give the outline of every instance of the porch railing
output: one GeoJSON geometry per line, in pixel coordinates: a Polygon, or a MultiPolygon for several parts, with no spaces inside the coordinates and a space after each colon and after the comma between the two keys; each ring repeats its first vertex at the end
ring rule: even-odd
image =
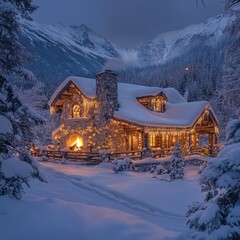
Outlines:
{"type": "MultiPolygon", "coordinates": [[[[96,152],[65,151],[45,150],[40,151],[42,152],[37,153],[33,153],[33,155],[38,157],[45,156],[53,160],[64,160],[64,159],[76,162],[86,162],[94,164],[100,163],[102,161],[100,153],[96,152]]],[[[158,158],[168,156],[172,154],[173,148],[166,148],[164,149],[152,149],[147,151],[145,150],[141,150],[121,152],[114,152],[107,154],[107,157],[111,160],[118,158],[130,157],[132,159],[142,159],[148,157],[158,158]]],[[[212,148],[208,146],[204,147],[192,147],[190,150],[190,155],[200,155],[205,156],[203,155],[212,156],[216,156],[219,151],[223,147],[220,145],[216,145],[212,147],[212,148]]]]}

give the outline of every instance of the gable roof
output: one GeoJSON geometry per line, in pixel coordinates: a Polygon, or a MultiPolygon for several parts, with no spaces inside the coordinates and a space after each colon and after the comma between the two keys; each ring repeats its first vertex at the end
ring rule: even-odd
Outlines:
{"type": "MultiPolygon", "coordinates": [[[[119,110],[114,112],[114,118],[120,120],[129,122],[145,126],[170,127],[188,128],[193,126],[198,118],[199,118],[205,109],[210,107],[209,103],[205,101],[191,102],[187,102],[185,99],[176,89],[172,88],[146,87],[146,86],[122,83],[118,83],[118,94],[119,110]],[[149,96],[157,96],[160,92],[163,92],[167,97],[166,110],[164,113],[151,111],[140,104],[137,100],[138,97],[149,96]]],[[[87,97],[91,99],[96,99],[96,80],[93,79],[71,76],[66,79],[56,90],[48,103],[51,106],[61,93],[66,85],[71,82],[87,97]]]]}

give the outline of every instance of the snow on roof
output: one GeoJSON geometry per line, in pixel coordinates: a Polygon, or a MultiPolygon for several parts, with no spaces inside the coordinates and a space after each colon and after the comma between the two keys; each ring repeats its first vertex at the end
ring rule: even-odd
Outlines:
{"type": "MultiPolygon", "coordinates": [[[[130,84],[122,83],[118,83],[118,92],[119,110],[114,112],[114,118],[119,120],[126,121],[137,124],[146,126],[171,127],[191,127],[202,113],[205,108],[209,107],[209,103],[205,101],[193,102],[187,102],[185,98],[174,88],[168,88],[150,87],[139,85],[130,84]],[[166,106],[166,111],[162,113],[158,112],[151,111],[140,104],[137,100],[138,97],[147,96],[154,96],[160,93],[161,91],[167,96],[168,100],[166,106]]],[[[57,89],[48,103],[51,106],[64,88],[69,82],[73,82],[78,89],[87,97],[92,99],[96,98],[96,80],[87,78],[77,77],[71,76],[66,79],[57,89]]]]}
{"type": "Polygon", "coordinates": [[[73,82],[76,87],[87,97],[92,99],[96,98],[96,81],[93,79],[78,77],[71,76],[67,78],[66,78],[62,83],[55,91],[48,103],[50,107],[54,102],[55,100],[69,82],[73,82]]]}
{"type": "Polygon", "coordinates": [[[12,125],[9,119],[5,117],[6,116],[0,114],[0,134],[3,134],[12,133],[13,129],[12,130],[12,125]]]}
{"type": "Polygon", "coordinates": [[[141,125],[150,126],[177,127],[181,128],[182,127],[191,127],[195,122],[204,110],[208,105],[208,103],[204,101],[198,102],[192,102],[176,104],[166,103],[166,111],[162,113],[158,112],[151,111],[146,108],[137,102],[127,100],[123,100],[125,101],[120,102],[120,106],[119,110],[114,112],[114,117],[120,120],[123,120],[141,125]]]}

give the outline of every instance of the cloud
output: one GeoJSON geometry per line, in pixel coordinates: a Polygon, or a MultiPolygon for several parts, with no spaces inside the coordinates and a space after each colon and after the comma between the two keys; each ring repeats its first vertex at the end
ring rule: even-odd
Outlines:
{"type": "Polygon", "coordinates": [[[119,56],[120,57],[116,60],[108,60],[104,65],[102,70],[112,70],[114,71],[125,70],[129,68],[139,67],[140,65],[140,63],[138,59],[138,52],[137,50],[121,49],[117,49],[119,56]]]}

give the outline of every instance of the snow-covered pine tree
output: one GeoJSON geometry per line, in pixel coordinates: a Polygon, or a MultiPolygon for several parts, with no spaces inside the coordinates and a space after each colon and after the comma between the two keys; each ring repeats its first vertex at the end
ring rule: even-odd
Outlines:
{"type": "Polygon", "coordinates": [[[181,143],[182,156],[185,156],[183,157],[190,155],[191,153],[191,148],[188,141],[185,141],[185,143],[184,141],[182,145],[181,143]]]}
{"type": "Polygon", "coordinates": [[[29,108],[21,103],[17,95],[13,91],[11,86],[4,77],[0,76],[0,113],[2,129],[0,132],[0,179],[0,194],[7,194],[20,200],[23,188],[22,185],[24,183],[28,184],[29,177],[33,177],[43,181],[43,178],[40,173],[36,162],[26,150],[26,147],[30,146],[35,138],[34,126],[38,124],[43,123],[43,119],[29,108]],[[15,157],[19,154],[19,158],[15,157]],[[4,129],[6,126],[6,132],[4,129]]]}
{"type": "Polygon", "coordinates": [[[49,116],[49,112],[44,116],[45,118],[45,123],[41,125],[38,125],[34,128],[36,132],[37,138],[37,140],[36,144],[40,146],[51,145],[56,145],[56,142],[53,142],[52,136],[52,132],[58,128],[60,124],[60,117],[59,113],[54,113],[53,115],[49,116]]]}
{"type": "Polygon", "coordinates": [[[30,81],[34,81],[36,80],[34,75],[23,67],[23,63],[31,58],[25,51],[23,47],[19,42],[20,27],[19,26],[18,19],[22,17],[29,18],[29,13],[31,13],[37,8],[32,4],[32,0],[0,0],[0,50],[1,48],[0,55],[0,74],[5,76],[12,75],[16,75],[20,78],[30,81]]]}
{"type": "Polygon", "coordinates": [[[21,99],[24,104],[28,106],[35,111],[41,114],[41,116],[46,109],[47,111],[47,107],[48,97],[46,94],[46,89],[45,84],[40,81],[36,81],[33,86],[32,88],[26,89],[18,89],[19,94],[21,99]]]}
{"type": "Polygon", "coordinates": [[[26,106],[22,104],[12,87],[8,82],[6,78],[10,75],[16,75],[20,77],[24,77],[25,80],[33,80],[33,75],[23,67],[23,63],[28,57],[20,43],[18,42],[19,36],[19,29],[18,18],[23,17],[28,18],[30,13],[35,9],[30,0],[0,0],[0,122],[0,180],[0,195],[8,194],[16,199],[20,199],[23,191],[23,183],[28,185],[28,181],[31,176],[43,180],[38,170],[36,163],[26,151],[25,148],[31,144],[35,137],[33,127],[37,124],[43,123],[43,119],[37,115],[26,106]]]}
{"type": "Polygon", "coordinates": [[[230,14],[234,16],[234,20],[233,20],[231,25],[229,25],[228,30],[231,42],[225,54],[224,69],[222,85],[218,93],[216,101],[217,108],[220,116],[220,120],[223,127],[225,127],[229,119],[237,117],[240,113],[239,109],[240,101],[240,93],[239,95],[240,87],[240,9],[239,11],[240,0],[227,0],[225,10],[230,14]]]}
{"type": "Polygon", "coordinates": [[[35,132],[33,128],[34,126],[44,122],[44,120],[27,106],[23,104],[20,100],[18,96],[13,90],[12,85],[7,82],[6,78],[0,76],[0,113],[9,119],[13,127],[15,137],[11,144],[13,147],[17,146],[23,148],[27,146],[30,146],[36,137],[35,132]]]}
{"type": "Polygon", "coordinates": [[[230,240],[236,240],[240,239],[240,213],[240,140],[239,136],[240,130],[240,120],[236,119],[231,121],[226,128],[228,145],[218,154],[217,158],[208,162],[208,167],[201,173],[201,179],[202,189],[206,192],[204,202],[194,203],[189,209],[187,213],[187,223],[192,231],[192,238],[196,240],[221,240],[225,239],[230,240]]]}
{"type": "Polygon", "coordinates": [[[240,142],[240,119],[234,119],[232,120],[228,123],[228,124],[226,128],[226,140],[227,144],[230,144],[240,142]]]}
{"type": "Polygon", "coordinates": [[[171,181],[177,179],[183,179],[184,175],[184,170],[183,161],[184,159],[182,155],[181,148],[179,142],[177,142],[173,150],[173,151],[171,159],[170,175],[170,179],[171,181]]]}

